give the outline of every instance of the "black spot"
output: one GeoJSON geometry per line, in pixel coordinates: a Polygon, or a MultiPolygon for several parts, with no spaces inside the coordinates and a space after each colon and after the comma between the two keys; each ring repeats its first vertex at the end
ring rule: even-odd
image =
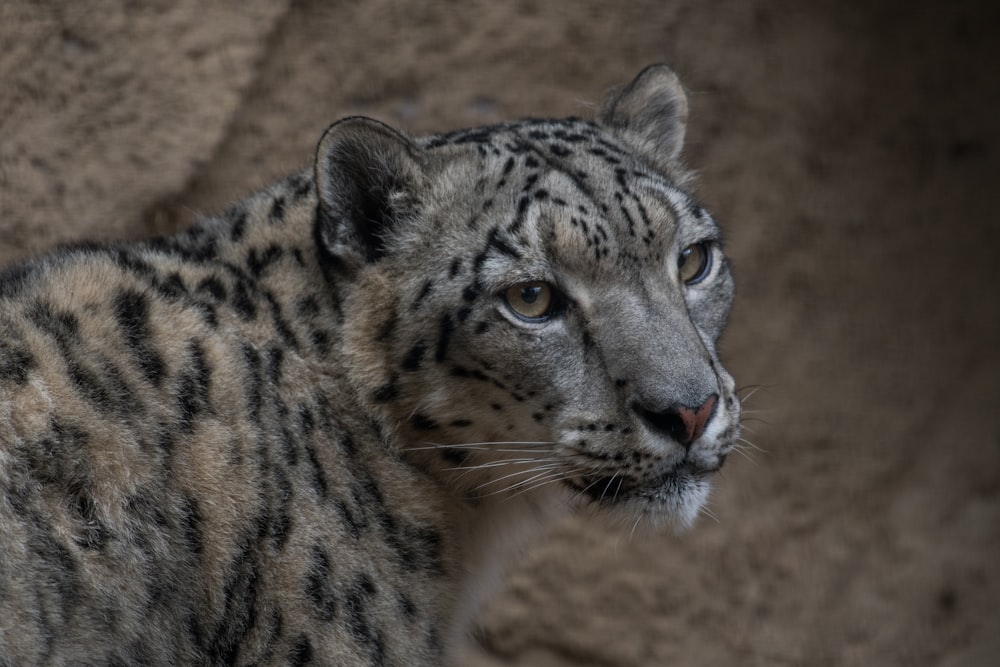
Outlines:
{"type": "Polygon", "coordinates": [[[396,384],[397,378],[393,377],[386,383],[382,385],[374,392],[373,397],[376,402],[381,403],[385,403],[393,400],[398,397],[399,393],[398,387],[396,384]]]}
{"type": "Polygon", "coordinates": [[[470,369],[460,366],[455,366],[451,371],[452,376],[464,378],[475,379],[481,381],[491,381],[491,378],[478,369],[470,369]]]}
{"type": "MultiPolygon", "coordinates": [[[[528,207],[530,203],[530,199],[526,196],[522,196],[518,202],[515,218],[507,228],[508,234],[516,234],[524,224],[528,207]]],[[[521,256],[515,250],[505,243],[497,236],[492,239],[494,245],[505,254],[510,254],[513,252],[516,257],[521,256]],[[507,246],[505,250],[503,246],[507,246]]]]}
{"type": "Polygon", "coordinates": [[[425,342],[421,341],[414,345],[407,353],[402,362],[402,368],[407,371],[414,371],[418,370],[427,350],[425,342]]]}
{"type": "Polygon", "coordinates": [[[234,293],[232,299],[232,304],[238,315],[244,320],[249,321],[255,318],[257,310],[256,306],[250,297],[247,284],[242,280],[238,280],[234,286],[234,293]]]}
{"type": "Polygon", "coordinates": [[[311,474],[309,479],[313,489],[320,498],[327,499],[328,490],[328,486],[322,466],[318,458],[316,450],[311,444],[307,443],[305,446],[306,456],[309,463],[311,474]]]}
{"type": "Polygon", "coordinates": [[[409,596],[402,592],[397,592],[397,597],[401,613],[408,619],[413,619],[417,616],[418,612],[417,606],[409,596]]]}
{"type": "Polygon", "coordinates": [[[247,395],[247,411],[252,421],[259,423],[261,414],[263,384],[262,371],[262,362],[259,354],[253,346],[245,343],[242,347],[244,359],[247,369],[247,374],[245,390],[247,395]]]}
{"type": "Polygon", "coordinates": [[[376,334],[375,340],[379,342],[385,342],[390,341],[392,337],[398,322],[398,316],[393,312],[385,322],[384,321],[376,334]]]}
{"type": "Polygon", "coordinates": [[[152,346],[149,324],[149,306],[146,297],[139,292],[129,290],[119,294],[115,300],[114,307],[115,318],[122,331],[127,346],[133,355],[134,360],[148,381],[155,386],[159,386],[165,372],[165,365],[162,359],[152,346]]]}
{"type": "Polygon", "coordinates": [[[448,447],[441,450],[440,455],[443,460],[449,463],[457,466],[461,466],[465,464],[469,456],[469,452],[460,449],[448,447]]]}
{"type": "Polygon", "coordinates": [[[436,361],[440,363],[445,360],[450,342],[454,329],[454,322],[449,314],[445,314],[440,321],[438,341],[436,346],[435,357],[436,361]]]}
{"type": "Polygon", "coordinates": [[[286,345],[295,351],[299,349],[298,342],[288,322],[283,318],[280,302],[269,292],[263,292],[271,308],[272,321],[277,331],[286,345]]]}
{"type": "Polygon", "coordinates": [[[452,262],[450,266],[449,273],[449,278],[453,278],[460,272],[461,268],[461,258],[455,258],[452,262]]]}
{"type": "Polygon", "coordinates": [[[17,385],[24,385],[27,381],[29,372],[36,366],[36,362],[28,350],[21,347],[16,347],[9,341],[0,338],[0,381],[8,380],[17,385]]]}
{"type": "Polygon", "coordinates": [[[281,383],[282,375],[282,367],[284,359],[284,349],[275,345],[270,345],[267,350],[268,363],[267,366],[268,378],[271,383],[276,385],[281,383]]]}
{"type": "Polygon", "coordinates": [[[284,220],[285,210],[285,200],[283,196],[279,196],[274,199],[269,215],[270,221],[274,223],[282,222],[284,220]]]}
{"type": "Polygon", "coordinates": [[[313,611],[319,619],[325,622],[330,622],[337,616],[338,602],[335,585],[331,580],[331,569],[329,559],[321,547],[317,545],[312,548],[309,567],[304,584],[305,593],[312,604],[313,611]]]}
{"type": "Polygon", "coordinates": [[[378,627],[373,627],[369,620],[367,608],[370,601],[376,594],[376,589],[373,581],[368,574],[359,574],[348,588],[345,597],[344,606],[348,622],[348,629],[357,641],[368,650],[370,659],[374,665],[383,665],[385,660],[385,653],[384,640],[378,627]]]}
{"type": "Polygon", "coordinates": [[[197,287],[197,291],[205,293],[212,297],[217,302],[224,302],[227,297],[227,290],[221,280],[214,276],[209,276],[201,281],[197,287]]]}
{"type": "Polygon", "coordinates": [[[0,297],[9,298],[16,297],[30,282],[30,278],[36,274],[38,269],[31,265],[23,265],[13,267],[0,271],[0,297]]]}
{"type": "Polygon", "coordinates": [[[201,530],[202,519],[197,499],[185,495],[182,501],[180,512],[180,519],[182,531],[187,548],[199,558],[203,552],[204,542],[201,530]]]}
{"type": "Polygon", "coordinates": [[[472,420],[464,419],[452,420],[451,425],[457,427],[467,427],[473,424],[472,420]]]}
{"type": "Polygon", "coordinates": [[[251,248],[247,254],[246,263],[251,273],[254,278],[260,278],[266,268],[279,259],[283,254],[283,249],[276,244],[272,244],[263,250],[258,252],[256,248],[251,248]]]}
{"type": "Polygon", "coordinates": [[[192,340],[188,346],[188,366],[179,377],[176,398],[181,431],[188,432],[193,431],[194,423],[200,414],[209,408],[209,385],[211,373],[211,369],[207,362],[204,350],[198,342],[192,340]]]}
{"type": "Polygon", "coordinates": [[[464,301],[469,302],[473,301],[479,296],[480,289],[476,282],[472,283],[464,288],[462,296],[464,301]]]}
{"type": "Polygon", "coordinates": [[[430,430],[438,428],[438,423],[431,418],[421,413],[415,413],[410,419],[410,421],[414,427],[420,430],[430,430]]]}
{"type": "Polygon", "coordinates": [[[231,224],[230,235],[231,242],[237,243],[241,242],[245,235],[248,219],[248,215],[246,211],[240,210],[237,216],[231,224]]]}
{"type": "Polygon", "coordinates": [[[156,288],[159,294],[170,300],[175,300],[181,297],[187,293],[187,289],[180,274],[176,272],[172,272],[164,279],[156,284],[156,288]]]}
{"type": "Polygon", "coordinates": [[[427,280],[423,285],[412,305],[412,310],[417,310],[424,299],[430,294],[433,284],[431,280],[427,280]]]}
{"type": "Polygon", "coordinates": [[[289,652],[288,662],[291,667],[301,667],[313,663],[313,650],[310,641],[304,634],[299,634],[289,652]]]}

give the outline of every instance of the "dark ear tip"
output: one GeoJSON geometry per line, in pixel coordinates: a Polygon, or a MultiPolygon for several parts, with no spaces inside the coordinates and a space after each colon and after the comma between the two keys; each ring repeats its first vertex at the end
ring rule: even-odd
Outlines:
{"type": "Polygon", "coordinates": [[[635,143],[635,147],[658,160],[663,159],[669,162],[677,159],[682,149],[688,113],[687,97],[679,78],[671,68],[664,64],[652,64],[640,71],[632,81],[609,98],[598,120],[609,128],[632,139],[635,143]]]}
{"type": "Polygon", "coordinates": [[[385,252],[386,241],[396,226],[413,215],[417,207],[419,186],[423,179],[424,164],[420,150],[406,135],[381,122],[367,117],[355,116],[338,121],[328,128],[316,147],[315,178],[318,197],[317,212],[317,237],[329,257],[339,266],[351,268],[375,261],[385,252]]]}
{"type": "Polygon", "coordinates": [[[389,125],[377,120],[363,116],[350,116],[339,120],[328,127],[317,145],[316,156],[317,167],[321,166],[324,158],[328,158],[337,144],[342,143],[347,143],[354,146],[375,145],[384,142],[396,146],[402,145],[412,150],[414,147],[410,138],[389,125]]]}

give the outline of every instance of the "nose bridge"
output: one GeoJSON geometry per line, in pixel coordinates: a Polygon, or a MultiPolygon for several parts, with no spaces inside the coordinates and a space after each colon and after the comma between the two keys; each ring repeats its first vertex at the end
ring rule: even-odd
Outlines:
{"type": "Polygon", "coordinates": [[[620,326],[613,326],[606,334],[606,344],[610,351],[609,360],[616,360],[610,370],[617,380],[625,380],[630,389],[632,399],[652,410],[660,410],[675,406],[701,406],[710,394],[718,393],[718,381],[712,365],[710,351],[689,318],[684,303],[671,303],[669,298],[662,298],[637,309],[633,306],[617,320],[620,326]]]}

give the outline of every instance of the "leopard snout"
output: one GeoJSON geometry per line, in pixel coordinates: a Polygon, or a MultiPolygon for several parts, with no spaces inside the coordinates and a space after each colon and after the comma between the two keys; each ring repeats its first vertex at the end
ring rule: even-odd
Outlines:
{"type": "Polygon", "coordinates": [[[691,406],[680,404],[675,404],[660,410],[650,409],[637,402],[632,405],[633,410],[637,413],[645,426],[652,432],[662,436],[667,436],[687,449],[702,435],[707,424],[714,414],[718,401],[718,394],[713,393],[707,396],[698,406],[691,406]]]}

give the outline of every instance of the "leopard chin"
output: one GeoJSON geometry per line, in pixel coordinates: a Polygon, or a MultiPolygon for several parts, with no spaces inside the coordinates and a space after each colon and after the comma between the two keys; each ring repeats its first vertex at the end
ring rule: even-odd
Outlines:
{"type": "Polygon", "coordinates": [[[670,471],[662,474],[654,480],[629,480],[624,476],[588,475],[566,480],[567,484],[590,504],[597,506],[617,519],[648,524],[654,529],[666,524],[681,529],[690,528],[707,503],[711,490],[713,471],[701,470],[689,464],[683,464],[670,471]]]}

